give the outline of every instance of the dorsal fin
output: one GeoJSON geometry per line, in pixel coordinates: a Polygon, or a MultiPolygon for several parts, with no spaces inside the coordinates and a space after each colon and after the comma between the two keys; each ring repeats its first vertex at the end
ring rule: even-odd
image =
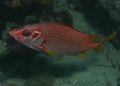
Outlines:
{"type": "Polygon", "coordinates": [[[60,26],[59,25],[63,26],[67,28],[69,28],[75,31],[79,32],[83,34],[84,34],[86,33],[79,31],[81,30],[77,30],[77,29],[67,25],[55,22],[50,22],[50,24],[56,25],[60,26]]]}
{"type": "Polygon", "coordinates": [[[91,41],[94,42],[102,36],[101,34],[91,34],[90,37],[91,37],[91,41]]]}

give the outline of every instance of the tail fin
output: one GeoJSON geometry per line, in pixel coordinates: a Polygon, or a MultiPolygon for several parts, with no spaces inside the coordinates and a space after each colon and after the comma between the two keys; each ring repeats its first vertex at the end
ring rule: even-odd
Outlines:
{"type": "Polygon", "coordinates": [[[102,43],[103,43],[112,39],[116,36],[117,32],[114,32],[106,38],[102,41],[101,40],[100,44],[95,51],[98,52],[100,52],[102,49],[102,45],[101,47],[102,43]]]}
{"type": "Polygon", "coordinates": [[[114,32],[106,38],[100,43],[102,44],[104,42],[108,41],[112,39],[116,36],[117,32],[114,32]]]}

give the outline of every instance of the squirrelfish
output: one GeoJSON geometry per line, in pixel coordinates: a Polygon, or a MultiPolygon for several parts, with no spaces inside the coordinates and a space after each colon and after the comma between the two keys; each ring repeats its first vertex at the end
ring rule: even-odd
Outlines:
{"type": "Polygon", "coordinates": [[[51,22],[48,23],[44,23],[36,24],[27,25],[23,27],[11,30],[10,33],[10,35],[18,41],[25,45],[29,46],[30,47],[39,51],[42,50],[49,54],[53,56],[64,55],[77,55],[82,56],[86,55],[85,51],[95,49],[93,50],[100,51],[101,49],[101,45],[102,43],[111,39],[116,36],[116,32],[114,32],[109,36],[103,40],[99,42],[97,42],[95,41],[103,35],[97,34],[86,34],[72,27],[62,24],[51,22]]]}

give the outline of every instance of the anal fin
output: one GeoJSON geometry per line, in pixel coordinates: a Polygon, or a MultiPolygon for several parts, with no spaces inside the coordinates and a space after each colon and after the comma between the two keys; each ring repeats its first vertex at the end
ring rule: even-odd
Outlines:
{"type": "Polygon", "coordinates": [[[95,50],[97,52],[101,52],[102,50],[102,45],[98,46],[95,50]]]}
{"type": "Polygon", "coordinates": [[[78,56],[87,56],[87,53],[86,52],[82,52],[78,54],[76,55],[78,56]]]}
{"type": "Polygon", "coordinates": [[[43,51],[52,56],[56,57],[60,56],[58,54],[53,51],[49,49],[43,49],[43,51]]]}

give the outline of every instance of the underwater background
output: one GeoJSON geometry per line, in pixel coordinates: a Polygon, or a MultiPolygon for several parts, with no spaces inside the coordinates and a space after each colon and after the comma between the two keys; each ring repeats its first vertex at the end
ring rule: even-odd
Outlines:
{"type": "Polygon", "coordinates": [[[120,86],[120,0],[0,0],[0,57],[0,86],[120,86]],[[62,56],[61,58],[55,58],[42,52],[38,52],[23,45],[18,42],[13,38],[9,34],[10,30],[24,26],[28,24],[42,23],[43,22],[56,22],[68,25],[73,27],[85,33],[90,34],[104,34],[103,38],[107,37],[111,33],[116,31],[117,33],[116,37],[109,41],[104,43],[102,52],[97,53],[93,50],[87,51],[88,57],[81,57],[69,55],[62,56]]]}

